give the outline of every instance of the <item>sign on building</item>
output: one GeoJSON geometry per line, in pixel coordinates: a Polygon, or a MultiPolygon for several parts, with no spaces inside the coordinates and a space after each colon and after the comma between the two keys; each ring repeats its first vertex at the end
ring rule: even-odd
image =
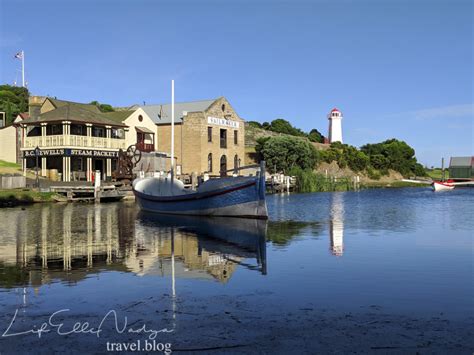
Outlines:
{"type": "Polygon", "coordinates": [[[224,118],[221,118],[211,117],[209,115],[208,120],[208,124],[210,124],[239,129],[239,122],[237,121],[228,120],[224,118]]]}

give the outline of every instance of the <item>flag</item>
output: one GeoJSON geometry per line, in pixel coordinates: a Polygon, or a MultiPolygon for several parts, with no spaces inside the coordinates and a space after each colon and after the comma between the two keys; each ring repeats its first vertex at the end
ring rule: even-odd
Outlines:
{"type": "Polygon", "coordinates": [[[23,51],[19,52],[14,56],[14,58],[19,59],[23,59],[23,51]]]}

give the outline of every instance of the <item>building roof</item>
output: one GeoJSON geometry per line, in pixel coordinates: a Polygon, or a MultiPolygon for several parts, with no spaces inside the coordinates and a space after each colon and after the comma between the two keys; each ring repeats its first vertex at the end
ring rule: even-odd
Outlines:
{"type": "Polygon", "coordinates": [[[106,115],[108,119],[110,119],[118,123],[122,123],[125,120],[132,114],[136,111],[132,110],[123,110],[121,111],[117,111],[104,113],[104,115],[106,115]]]}
{"type": "Polygon", "coordinates": [[[336,108],[334,108],[330,111],[333,112],[339,112],[341,111],[336,108]]]}
{"type": "Polygon", "coordinates": [[[65,104],[51,111],[46,112],[40,115],[39,119],[29,118],[21,122],[25,124],[41,122],[57,122],[66,121],[97,124],[116,126],[124,126],[124,125],[113,120],[99,110],[95,111],[95,110],[85,106],[92,106],[94,105],[74,104],[65,104]]]}
{"type": "MultiPolygon", "coordinates": [[[[216,99],[211,100],[204,100],[191,102],[187,102],[175,103],[175,123],[182,123],[183,118],[187,112],[202,112],[208,109],[210,105],[214,103],[216,99]]],[[[156,105],[148,105],[140,106],[145,112],[153,121],[156,124],[171,124],[171,104],[158,104],[156,105]]]]}
{"type": "Polygon", "coordinates": [[[55,99],[57,98],[52,98],[48,97],[47,99],[57,108],[63,107],[69,105],[73,105],[78,106],[84,109],[87,109],[93,112],[96,112],[101,113],[101,112],[97,106],[92,104],[88,104],[75,102],[63,100],[55,99]]]}
{"type": "Polygon", "coordinates": [[[136,131],[144,133],[153,134],[154,134],[154,132],[146,127],[143,127],[137,126],[135,127],[136,131]]]}
{"type": "Polygon", "coordinates": [[[450,162],[450,167],[469,167],[474,166],[474,157],[470,156],[466,156],[468,157],[451,157],[450,162]]]}
{"type": "Polygon", "coordinates": [[[28,112],[22,112],[24,113],[19,113],[17,117],[19,116],[22,120],[28,119],[30,117],[28,112]]]}

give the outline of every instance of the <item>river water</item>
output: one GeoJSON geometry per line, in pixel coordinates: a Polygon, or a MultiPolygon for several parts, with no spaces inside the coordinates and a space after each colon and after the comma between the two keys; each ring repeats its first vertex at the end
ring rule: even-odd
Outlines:
{"type": "MultiPolygon", "coordinates": [[[[432,319],[463,324],[462,329],[473,325],[473,269],[474,189],[458,189],[444,193],[436,193],[424,188],[379,189],[350,192],[268,195],[267,199],[270,221],[163,217],[140,212],[132,202],[101,204],[46,204],[0,210],[0,332],[4,332],[17,312],[10,333],[30,330],[60,309],[63,322],[98,320],[112,309],[134,323],[174,330],[161,338],[174,344],[175,349],[218,349],[238,350],[241,342],[245,342],[241,351],[274,350],[264,329],[273,327],[282,336],[284,326],[298,333],[300,327],[315,327],[316,318],[326,320],[332,329],[342,325],[333,317],[391,316],[390,321],[432,319]],[[245,332],[253,325],[259,325],[252,335],[245,332]],[[333,324],[323,315],[330,314],[333,324]]],[[[54,328],[47,334],[39,335],[31,333],[0,338],[0,354],[9,350],[34,352],[79,349],[90,351],[89,346],[99,347],[107,338],[105,331],[100,341],[90,334],[60,336],[54,328]]],[[[330,350],[334,345],[306,334],[304,350],[330,350]]],[[[446,328],[438,344],[446,344],[450,329],[446,328]]],[[[471,345],[459,340],[458,349],[465,350],[471,345]]],[[[295,344],[287,341],[284,345],[293,349],[295,344]]],[[[370,318],[370,322],[378,322],[378,318],[370,318]]],[[[108,338],[118,339],[115,333],[108,338]]],[[[384,327],[378,339],[383,338],[384,327]]]]}

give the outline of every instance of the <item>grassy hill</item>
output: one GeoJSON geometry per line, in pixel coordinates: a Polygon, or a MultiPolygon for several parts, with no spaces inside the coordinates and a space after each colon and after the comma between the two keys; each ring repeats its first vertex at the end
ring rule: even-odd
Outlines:
{"type": "Polygon", "coordinates": [[[10,174],[21,173],[21,166],[17,164],[8,162],[1,160],[0,161],[0,174],[10,174]]]}

